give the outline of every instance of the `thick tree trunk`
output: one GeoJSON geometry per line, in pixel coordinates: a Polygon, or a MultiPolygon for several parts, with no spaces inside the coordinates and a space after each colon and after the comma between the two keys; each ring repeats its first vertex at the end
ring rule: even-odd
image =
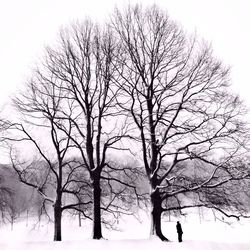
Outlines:
{"type": "Polygon", "coordinates": [[[81,227],[81,212],[78,212],[78,215],[79,227],[81,227]]]}
{"type": "Polygon", "coordinates": [[[101,194],[100,182],[99,178],[94,178],[93,183],[93,239],[101,239],[102,237],[101,218],[101,208],[100,204],[101,194]]]}
{"type": "Polygon", "coordinates": [[[56,201],[55,205],[54,206],[54,241],[61,241],[62,239],[61,230],[61,226],[62,214],[61,203],[60,201],[56,201]]]}
{"type": "Polygon", "coordinates": [[[155,191],[155,192],[151,194],[151,203],[152,207],[151,218],[151,230],[150,234],[158,237],[163,241],[169,241],[163,234],[161,228],[161,217],[162,211],[160,195],[158,191],[155,191]]]}

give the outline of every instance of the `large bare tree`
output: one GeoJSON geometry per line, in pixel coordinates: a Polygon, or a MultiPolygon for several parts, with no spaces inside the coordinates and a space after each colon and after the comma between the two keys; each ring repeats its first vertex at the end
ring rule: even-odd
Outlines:
{"type": "Polygon", "coordinates": [[[143,8],[137,5],[121,11],[117,9],[112,17],[111,25],[122,46],[123,52],[116,58],[119,66],[115,67],[121,76],[117,84],[122,90],[123,98],[118,97],[117,101],[121,108],[131,116],[138,132],[131,134],[141,143],[142,153],[142,159],[151,188],[152,220],[152,227],[151,234],[156,235],[163,240],[169,240],[162,234],[161,225],[161,216],[164,211],[189,207],[206,205],[203,201],[188,203],[185,194],[197,194],[204,190],[212,189],[223,185],[231,180],[238,180],[248,175],[248,170],[238,165],[231,164],[232,160],[241,154],[247,135],[242,117],[245,113],[245,109],[237,96],[230,93],[229,88],[229,69],[213,56],[212,48],[194,37],[188,37],[179,26],[174,23],[165,12],[154,6],[143,8]],[[190,178],[190,172],[196,169],[198,163],[204,167],[203,171],[198,167],[196,178],[190,178]]]}
{"type": "MultiPolygon", "coordinates": [[[[83,23],[77,23],[72,25],[67,29],[61,30],[57,45],[53,47],[47,47],[45,59],[36,72],[47,87],[56,91],[50,95],[55,96],[60,93],[62,104],[59,109],[56,105],[55,110],[61,110],[54,116],[64,124],[68,124],[68,126],[61,125],[59,126],[70,142],[78,152],[89,174],[91,186],[93,190],[93,238],[98,239],[102,238],[101,218],[101,175],[104,168],[112,167],[107,159],[107,154],[113,151],[121,149],[121,140],[125,136],[127,124],[122,120],[118,118],[122,116],[122,111],[117,109],[115,101],[118,89],[114,82],[117,78],[117,73],[114,59],[119,52],[119,47],[116,43],[110,30],[104,27],[102,30],[97,26],[88,20],[83,23]]],[[[108,181],[111,179],[106,174],[102,177],[108,181]]]]}

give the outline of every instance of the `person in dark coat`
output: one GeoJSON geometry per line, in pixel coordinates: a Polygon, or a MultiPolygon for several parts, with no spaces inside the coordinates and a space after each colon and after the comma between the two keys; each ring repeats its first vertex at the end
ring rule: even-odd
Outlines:
{"type": "Polygon", "coordinates": [[[178,220],[176,226],[178,237],[178,241],[181,242],[182,242],[182,235],[183,233],[181,225],[179,221],[178,220]]]}

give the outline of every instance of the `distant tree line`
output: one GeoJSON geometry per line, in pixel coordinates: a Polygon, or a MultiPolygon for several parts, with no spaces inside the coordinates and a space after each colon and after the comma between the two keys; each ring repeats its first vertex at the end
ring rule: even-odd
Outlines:
{"type": "Polygon", "coordinates": [[[179,25],[172,21],[166,13],[154,5],[146,8],[138,5],[130,6],[123,10],[116,9],[106,25],[95,24],[89,19],[82,22],[77,22],[61,30],[56,45],[46,47],[44,56],[35,67],[24,91],[12,99],[17,116],[15,120],[3,119],[2,139],[9,147],[10,162],[20,181],[37,191],[45,204],[51,203],[54,215],[54,241],[62,240],[61,224],[63,211],[74,211],[93,221],[93,239],[102,239],[102,224],[113,226],[109,219],[110,215],[133,214],[135,207],[151,205],[151,235],[157,235],[161,240],[168,241],[161,231],[162,213],[196,207],[206,207],[214,209],[229,217],[239,218],[246,215],[248,208],[240,197],[248,198],[242,187],[246,185],[250,173],[247,155],[249,132],[245,117],[247,112],[239,97],[230,91],[230,71],[213,54],[211,46],[194,36],[187,35],[179,25]],[[24,153],[26,147],[30,149],[30,154],[24,153]]]}

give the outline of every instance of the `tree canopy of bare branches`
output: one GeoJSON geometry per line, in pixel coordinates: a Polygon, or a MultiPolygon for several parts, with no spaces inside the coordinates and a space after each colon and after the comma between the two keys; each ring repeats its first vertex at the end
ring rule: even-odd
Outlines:
{"type": "Polygon", "coordinates": [[[111,26],[114,30],[123,48],[122,56],[117,58],[119,65],[117,69],[120,75],[120,79],[117,83],[123,91],[123,99],[118,100],[119,106],[129,114],[138,130],[136,137],[141,145],[143,162],[151,187],[152,219],[152,229],[151,234],[155,234],[163,240],[168,240],[161,232],[161,214],[172,208],[164,206],[171,199],[176,199],[178,205],[172,209],[181,209],[186,207],[204,205],[200,203],[185,204],[184,194],[197,193],[204,189],[213,189],[233,180],[241,179],[247,176],[248,172],[232,166],[230,162],[241,154],[246,140],[247,131],[243,119],[245,112],[244,108],[238,97],[229,92],[229,69],[213,56],[212,48],[204,42],[200,42],[196,37],[190,38],[169,18],[167,14],[156,6],[145,8],[138,5],[133,7],[129,6],[124,11],[116,10],[112,18],[111,26]],[[198,161],[205,166],[205,171],[199,174],[199,178],[186,178],[185,173],[191,172],[192,160],[198,161]]]}
{"type": "Polygon", "coordinates": [[[13,167],[18,174],[21,181],[38,190],[45,200],[53,202],[55,226],[55,240],[61,240],[61,222],[62,212],[67,209],[74,209],[93,220],[93,239],[102,239],[103,213],[121,213],[130,214],[135,200],[145,202],[144,190],[138,189],[139,180],[145,181],[144,176],[148,178],[151,207],[151,234],[167,241],[161,230],[161,219],[164,212],[203,206],[216,209],[228,216],[230,211],[238,212],[237,219],[244,211],[244,206],[239,203],[235,195],[228,197],[228,190],[240,191],[232,186],[249,177],[248,164],[242,164],[241,160],[246,151],[246,144],[250,134],[244,119],[246,111],[238,96],[230,92],[230,69],[214,56],[211,46],[195,37],[187,35],[166,13],[154,5],[147,8],[138,5],[130,6],[123,10],[116,9],[108,24],[101,26],[93,24],[90,20],[80,23],[74,23],[68,28],[62,29],[55,46],[48,46],[45,51],[45,56],[34,70],[25,92],[13,99],[14,104],[22,118],[16,122],[5,122],[4,125],[12,134],[2,138],[17,143],[31,143],[40,157],[34,161],[24,161],[19,159],[13,148],[10,155],[13,167]],[[112,160],[111,154],[129,152],[133,154],[136,147],[140,147],[141,162],[137,159],[135,166],[112,160]],[[63,204],[62,197],[67,195],[72,203],[63,204]],[[52,199],[49,194],[52,186],[54,191],[52,199]],[[143,178],[141,171],[143,165],[145,172],[143,178]],[[122,207],[122,200],[126,201],[126,206],[122,207]]]}
{"type": "MultiPolygon", "coordinates": [[[[58,81],[52,83],[54,86],[64,92],[64,101],[69,109],[62,110],[60,119],[68,121],[71,125],[74,133],[70,134],[67,128],[62,128],[79,151],[83,161],[89,172],[93,190],[93,238],[98,239],[102,238],[101,222],[101,190],[100,183],[101,173],[106,164],[106,157],[108,149],[116,149],[115,144],[123,138],[126,125],[118,128],[119,121],[117,118],[119,114],[115,104],[115,98],[117,90],[116,86],[113,84],[116,73],[114,63],[114,55],[118,53],[118,49],[114,42],[112,34],[109,29],[101,31],[98,26],[94,25],[88,20],[81,24],[75,24],[69,29],[62,31],[60,37],[60,47],[53,49],[48,47],[45,66],[47,71],[58,81]]],[[[50,80],[40,71],[40,74],[49,84],[50,80]]]]}
{"type": "MultiPolygon", "coordinates": [[[[76,191],[69,191],[66,187],[73,182],[74,172],[83,166],[87,169],[90,187],[92,187],[92,196],[93,210],[91,219],[93,220],[93,239],[102,239],[101,210],[110,211],[112,200],[117,199],[117,193],[105,207],[100,206],[106,202],[101,201],[101,180],[111,183],[116,182],[135,189],[134,185],[123,182],[117,178],[109,176],[112,171],[112,162],[107,160],[107,154],[117,150],[122,150],[121,141],[125,136],[127,124],[118,119],[123,116],[121,111],[117,109],[116,100],[118,89],[114,83],[117,79],[116,63],[115,58],[119,50],[109,29],[102,30],[88,19],[84,22],[72,24],[68,29],[61,29],[57,46],[46,48],[45,58],[35,70],[32,78],[28,84],[26,92],[14,100],[15,105],[24,117],[26,123],[39,127],[43,130],[47,128],[50,132],[50,138],[52,142],[53,153],[56,157],[55,161],[51,161],[48,156],[21,123],[12,123],[9,128],[23,133],[24,137],[13,141],[31,141],[49,168],[48,176],[53,173],[57,182],[57,201],[54,207],[60,211],[64,209],[61,203],[62,192],[72,193],[76,195],[76,191]],[[73,155],[81,159],[79,164],[72,166],[71,161],[73,155]],[[100,176],[104,168],[106,168],[104,175],[100,176]],[[66,183],[62,182],[66,177],[66,183]],[[63,169],[67,169],[66,173],[63,169]]],[[[23,172],[13,165],[23,181],[23,172]]],[[[59,228],[59,237],[55,236],[55,240],[61,240],[61,235],[59,228]]],[[[36,187],[27,180],[26,184],[36,187]]],[[[27,166],[25,173],[32,168],[27,166]]],[[[76,203],[74,207],[76,209],[79,203],[76,203]]],[[[127,189],[120,189],[121,193],[127,189]]],[[[61,212],[58,221],[61,221],[61,212]]],[[[89,204],[91,201],[83,202],[89,204]]],[[[67,209],[73,207],[68,205],[67,209]]]]}

